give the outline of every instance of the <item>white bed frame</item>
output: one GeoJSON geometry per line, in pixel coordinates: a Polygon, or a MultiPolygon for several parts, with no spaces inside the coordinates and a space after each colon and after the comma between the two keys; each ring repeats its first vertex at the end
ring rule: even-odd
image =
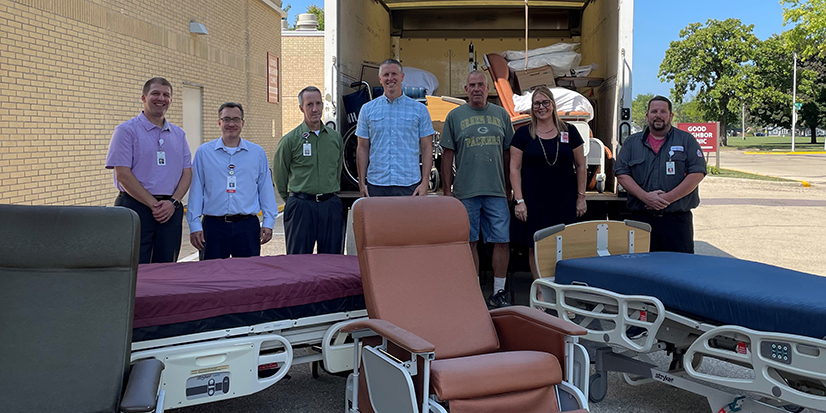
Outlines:
{"type": "MultiPolygon", "coordinates": [[[[556,284],[553,277],[536,279],[531,287],[530,307],[555,311],[559,317],[584,327],[588,333],[580,339],[607,345],[596,350],[595,372],[586,383],[581,377],[573,381],[592,402],[600,402],[607,394],[607,371],[621,372],[627,384],[638,385],[657,381],[707,397],[711,413],[743,411],[758,413],[785,411],[801,411],[804,407],[826,411],[826,341],[798,335],[756,331],[740,326],[708,324],[667,310],[659,299],[651,296],[625,295],[579,283],[571,285],[556,284]],[[723,376],[704,371],[699,367],[705,358],[716,359],[745,370],[749,378],[723,376]],[[675,356],[667,371],[657,368],[647,354],[664,350],[675,356]],[[627,330],[633,327],[643,334],[631,339],[627,330]],[[720,386],[731,390],[725,391],[709,385],[720,386]]],[[[538,231],[535,237],[535,257],[540,274],[554,274],[556,260],[623,253],[648,252],[648,237],[646,225],[635,222],[600,222],[592,221],[566,226],[562,225],[538,231]]]]}
{"type": "Polygon", "coordinates": [[[331,374],[353,370],[353,342],[340,330],[346,325],[358,319],[367,317],[367,310],[356,310],[260,324],[132,343],[132,361],[155,357],[166,365],[161,377],[161,390],[165,393],[164,408],[169,409],[195,405],[244,396],[266,389],[285,377],[293,365],[313,363],[314,374],[318,363],[323,363],[323,368],[331,374]],[[309,348],[306,355],[294,356],[293,348],[309,348]]]}

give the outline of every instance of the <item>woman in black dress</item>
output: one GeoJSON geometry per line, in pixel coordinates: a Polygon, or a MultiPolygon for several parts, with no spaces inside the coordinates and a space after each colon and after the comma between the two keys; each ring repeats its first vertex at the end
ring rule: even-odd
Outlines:
{"type": "Polygon", "coordinates": [[[585,192],[587,172],[583,147],[583,139],[575,127],[561,121],[558,116],[555,102],[551,91],[545,87],[538,87],[532,94],[531,124],[516,130],[510,149],[510,177],[516,202],[515,217],[526,222],[527,226],[523,239],[519,240],[522,244],[529,247],[529,261],[533,277],[537,278],[536,262],[533,258],[533,235],[536,231],[558,224],[571,224],[586,212],[585,192]]]}

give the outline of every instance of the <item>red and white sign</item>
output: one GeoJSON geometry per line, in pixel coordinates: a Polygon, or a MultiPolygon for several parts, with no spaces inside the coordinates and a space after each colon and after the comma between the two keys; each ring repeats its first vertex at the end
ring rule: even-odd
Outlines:
{"type": "Polygon", "coordinates": [[[692,134],[698,142],[703,152],[710,153],[717,152],[718,143],[718,123],[714,122],[708,123],[678,123],[677,128],[688,132],[692,134]]]}

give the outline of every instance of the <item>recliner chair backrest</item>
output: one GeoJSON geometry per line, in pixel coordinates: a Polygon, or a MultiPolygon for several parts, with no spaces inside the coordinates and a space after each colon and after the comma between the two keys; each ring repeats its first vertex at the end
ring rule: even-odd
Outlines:
{"type": "Polygon", "coordinates": [[[463,204],[454,198],[436,197],[386,197],[360,199],[354,205],[354,227],[367,309],[370,317],[389,321],[435,344],[437,359],[457,357],[490,352],[498,349],[499,344],[493,324],[480,289],[468,241],[468,216],[463,204]]]}
{"type": "Polygon", "coordinates": [[[138,256],[139,220],[134,211],[117,207],[65,207],[0,205],[0,235],[3,245],[0,249],[0,352],[4,357],[0,374],[0,410],[11,412],[117,412],[125,373],[129,367],[132,323],[138,256]]]}
{"type": "Polygon", "coordinates": [[[509,82],[509,68],[506,60],[501,55],[494,53],[484,55],[489,67],[489,71],[495,88],[498,94],[502,107],[505,108],[509,115],[513,118],[516,114],[513,99],[514,92],[509,82]]]}

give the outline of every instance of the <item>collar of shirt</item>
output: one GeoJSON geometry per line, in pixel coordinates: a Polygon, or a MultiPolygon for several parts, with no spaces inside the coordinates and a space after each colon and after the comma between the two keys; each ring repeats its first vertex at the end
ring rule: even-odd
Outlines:
{"type": "MultiPolygon", "coordinates": [[[[140,123],[144,126],[144,128],[148,131],[154,128],[157,128],[158,126],[151,122],[145,115],[143,111],[140,112],[139,119],[140,123]]],[[[161,129],[164,131],[170,131],[169,125],[166,119],[164,119],[164,124],[161,129]]]]}
{"type": "MultiPolygon", "coordinates": [[[[220,149],[226,152],[227,153],[229,153],[228,146],[227,148],[223,142],[223,138],[221,137],[214,141],[215,143],[214,150],[218,150],[220,149]]],[[[238,144],[237,151],[239,151],[243,150],[248,151],[249,150],[245,140],[244,139],[240,139],[239,146],[238,144]]]]}
{"type": "MultiPolygon", "coordinates": [[[[305,123],[307,122],[302,122],[298,130],[298,136],[302,138],[304,133],[313,133],[315,131],[310,130],[309,126],[305,123]]],[[[328,128],[322,121],[318,136],[320,137],[323,133],[328,132],[328,128]]]]}
{"type": "MultiPolygon", "coordinates": [[[[650,130],[648,126],[647,125],[643,131],[642,138],[642,144],[647,147],[651,148],[651,146],[648,140],[650,134],[650,130]]],[[[665,145],[665,141],[666,143],[673,134],[674,128],[673,126],[672,126],[667,133],[663,140],[663,146],[665,145]]]]}
{"type": "Polygon", "coordinates": [[[388,98],[386,94],[382,94],[383,102],[387,103],[385,104],[391,105],[397,103],[402,104],[404,100],[409,99],[411,99],[403,93],[400,96],[395,99],[391,101],[390,98],[388,98]]]}

